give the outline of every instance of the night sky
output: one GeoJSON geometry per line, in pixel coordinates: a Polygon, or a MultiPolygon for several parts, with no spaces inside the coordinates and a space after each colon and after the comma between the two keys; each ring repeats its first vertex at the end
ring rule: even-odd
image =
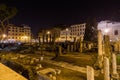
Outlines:
{"type": "Polygon", "coordinates": [[[97,20],[98,21],[105,20],[120,21],[120,1],[110,0],[105,0],[101,1],[95,0],[79,0],[79,2],[75,1],[76,0],[70,1],[70,0],[65,2],[65,0],[63,2],[62,0],[60,1],[56,0],[56,1],[49,0],[49,2],[44,0],[44,2],[40,0],[1,0],[1,3],[3,3],[7,5],[8,6],[12,6],[16,7],[18,11],[17,15],[10,20],[10,23],[12,23],[16,25],[26,24],[30,26],[32,28],[32,32],[35,34],[39,31],[40,28],[48,28],[52,27],[56,25],[63,24],[71,24],[82,23],[86,22],[86,19],[89,18],[94,18],[94,16],[97,20]],[[41,2],[38,2],[39,1],[41,2]]]}

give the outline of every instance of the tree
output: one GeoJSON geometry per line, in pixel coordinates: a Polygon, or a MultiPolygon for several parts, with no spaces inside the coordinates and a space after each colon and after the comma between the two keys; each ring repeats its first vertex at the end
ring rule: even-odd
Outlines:
{"type": "Polygon", "coordinates": [[[0,33],[2,34],[6,34],[7,27],[10,25],[7,23],[7,21],[16,15],[17,11],[18,10],[14,7],[9,7],[4,4],[0,4],[0,33]]]}
{"type": "Polygon", "coordinates": [[[96,18],[90,19],[89,17],[87,20],[85,31],[84,37],[84,41],[88,41],[95,42],[97,41],[97,23],[96,18]]]}

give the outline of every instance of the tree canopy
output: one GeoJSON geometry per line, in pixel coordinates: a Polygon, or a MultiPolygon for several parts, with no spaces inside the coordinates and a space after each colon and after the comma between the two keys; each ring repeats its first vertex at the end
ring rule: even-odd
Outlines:
{"type": "Polygon", "coordinates": [[[84,37],[84,41],[88,41],[95,42],[97,41],[97,23],[96,18],[91,18],[93,19],[88,18],[86,24],[85,32],[84,37]]]}
{"type": "Polygon", "coordinates": [[[0,4],[0,32],[5,34],[6,32],[7,26],[7,24],[8,26],[7,21],[16,15],[17,11],[18,10],[14,7],[9,7],[4,4],[0,4]]]}

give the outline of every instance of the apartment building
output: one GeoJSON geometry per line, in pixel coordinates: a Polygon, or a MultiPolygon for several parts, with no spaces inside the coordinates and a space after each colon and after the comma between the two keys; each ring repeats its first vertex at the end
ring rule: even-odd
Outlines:
{"type": "Polygon", "coordinates": [[[77,40],[81,38],[81,40],[83,40],[85,31],[86,23],[82,23],[84,24],[75,24],[70,26],[71,28],[71,33],[72,39],[73,39],[77,40]]]}
{"type": "Polygon", "coordinates": [[[83,40],[85,31],[85,28],[86,24],[84,23],[82,24],[76,24],[72,25],[69,27],[65,29],[60,32],[60,37],[61,41],[66,41],[64,40],[72,41],[70,42],[76,41],[81,38],[81,40],[83,40]]]}
{"type": "Polygon", "coordinates": [[[68,41],[72,41],[71,32],[71,28],[69,27],[70,28],[66,28],[60,31],[60,36],[59,41],[61,42],[68,41]]]}
{"type": "Polygon", "coordinates": [[[25,42],[26,43],[31,41],[31,28],[27,25],[16,26],[12,24],[10,24],[8,30],[7,34],[7,38],[8,42],[12,42],[10,43],[15,42],[25,42]]]}

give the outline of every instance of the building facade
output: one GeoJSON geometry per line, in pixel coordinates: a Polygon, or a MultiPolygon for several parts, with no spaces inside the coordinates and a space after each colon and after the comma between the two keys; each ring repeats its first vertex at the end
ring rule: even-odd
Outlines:
{"type": "Polygon", "coordinates": [[[31,41],[31,28],[27,25],[16,26],[12,24],[10,24],[7,32],[7,41],[11,43],[14,42],[22,42],[27,43],[31,41]]]}
{"type": "Polygon", "coordinates": [[[39,42],[58,42],[60,39],[60,33],[61,29],[57,28],[52,28],[54,29],[41,29],[38,34],[38,38],[39,42]]]}
{"type": "Polygon", "coordinates": [[[76,24],[72,25],[69,27],[65,29],[60,32],[60,37],[61,41],[63,41],[67,40],[73,42],[73,41],[77,41],[79,39],[83,40],[85,31],[86,23],[82,23],[84,24],[76,24]]]}
{"type": "Polygon", "coordinates": [[[70,28],[66,28],[60,31],[60,35],[59,42],[70,41],[72,41],[71,32],[71,28],[69,27],[70,28]]]}
{"type": "Polygon", "coordinates": [[[86,24],[87,23],[82,23],[84,24],[77,24],[69,26],[71,27],[71,33],[72,39],[78,40],[79,39],[83,40],[85,32],[86,24]]]}
{"type": "Polygon", "coordinates": [[[109,35],[110,39],[110,41],[116,41],[120,40],[120,22],[111,21],[105,20],[107,21],[102,21],[98,23],[98,30],[101,30],[103,35],[109,35]]]}

